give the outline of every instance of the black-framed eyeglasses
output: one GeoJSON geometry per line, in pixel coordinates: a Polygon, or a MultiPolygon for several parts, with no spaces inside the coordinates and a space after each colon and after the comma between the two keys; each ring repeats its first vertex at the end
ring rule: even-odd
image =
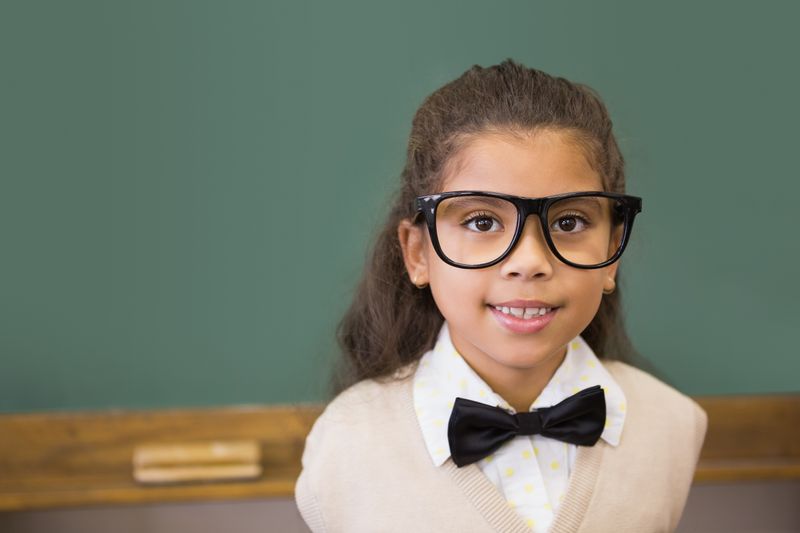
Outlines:
{"type": "Polygon", "coordinates": [[[489,267],[503,260],[519,241],[525,221],[530,214],[538,215],[548,247],[556,257],[567,265],[583,269],[601,268],[613,263],[620,258],[629,240],[636,214],[642,211],[642,199],[636,196],[600,191],[582,191],[537,198],[531,198],[486,191],[450,191],[416,197],[415,224],[424,215],[434,249],[443,261],[455,267],[473,269],[489,267]]]}

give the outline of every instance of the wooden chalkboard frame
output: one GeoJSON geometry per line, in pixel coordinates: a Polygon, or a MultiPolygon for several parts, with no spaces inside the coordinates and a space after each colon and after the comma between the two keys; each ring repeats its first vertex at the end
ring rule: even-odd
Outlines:
{"type": "MultiPolygon", "coordinates": [[[[285,405],[143,411],[110,411],[10,414],[0,415],[0,511],[24,510],[75,506],[185,501],[293,497],[306,435],[324,406],[317,404],[285,405]],[[186,484],[166,486],[143,486],[134,482],[131,461],[134,448],[142,442],[206,441],[215,439],[257,439],[261,447],[263,475],[254,481],[186,484]]],[[[719,396],[694,397],[709,414],[709,427],[694,482],[735,482],[745,480],[800,479],[800,394],[793,395],[719,396]]]]}

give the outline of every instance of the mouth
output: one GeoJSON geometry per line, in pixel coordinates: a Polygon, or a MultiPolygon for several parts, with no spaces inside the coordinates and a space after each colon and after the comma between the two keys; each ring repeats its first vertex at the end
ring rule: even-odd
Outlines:
{"type": "Polygon", "coordinates": [[[524,320],[532,320],[551,314],[560,307],[555,306],[549,307],[516,307],[487,304],[488,307],[497,311],[507,316],[524,320]]]}
{"type": "Polygon", "coordinates": [[[544,329],[549,323],[553,321],[560,307],[540,308],[526,308],[499,306],[487,304],[487,306],[499,325],[503,328],[515,334],[534,334],[544,329]]]}

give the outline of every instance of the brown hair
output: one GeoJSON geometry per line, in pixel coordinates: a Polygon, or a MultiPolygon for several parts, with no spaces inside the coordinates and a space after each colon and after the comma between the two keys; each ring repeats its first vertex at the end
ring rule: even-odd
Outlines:
{"type": "MultiPolygon", "coordinates": [[[[399,189],[394,193],[385,223],[369,246],[366,266],[350,306],[339,323],[335,334],[344,356],[338,360],[328,385],[331,397],[362,379],[391,379],[395,371],[417,360],[433,346],[444,319],[434,301],[429,288],[419,290],[408,277],[397,233],[401,220],[415,218],[414,200],[416,196],[439,191],[450,164],[471,139],[483,133],[501,133],[519,136],[543,128],[568,132],[571,140],[584,151],[590,164],[601,176],[606,191],[625,193],[624,160],[612,132],[612,121],[599,95],[590,87],[525,66],[509,58],[499,64],[486,68],[476,65],[428,96],[414,115],[399,189]]],[[[581,334],[599,358],[621,360],[657,372],[633,347],[625,330],[622,313],[619,266],[616,291],[603,297],[596,316],[581,334]]]]}

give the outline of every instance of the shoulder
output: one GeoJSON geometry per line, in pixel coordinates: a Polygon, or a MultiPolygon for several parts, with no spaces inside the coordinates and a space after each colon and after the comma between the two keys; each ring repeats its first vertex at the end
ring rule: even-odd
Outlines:
{"type": "Polygon", "coordinates": [[[616,521],[620,512],[624,512],[630,524],[637,524],[636,531],[674,531],[683,511],[695,474],[697,463],[705,437],[707,422],[706,412],[695,400],[648,372],[625,362],[610,360],[602,360],[603,365],[625,394],[624,421],[619,445],[604,449],[599,495],[598,503],[592,510],[600,516],[599,520],[616,521]]]}
{"type": "Polygon", "coordinates": [[[644,422],[649,430],[661,428],[674,438],[680,435],[687,444],[692,442],[695,455],[699,453],[705,438],[708,422],[707,413],[694,399],[642,369],[621,361],[604,360],[603,364],[622,389],[627,399],[629,416],[635,421],[644,422]]]}
{"type": "Polygon", "coordinates": [[[413,378],[413,371],[417,366],[412,364],[402,368],[389,377],[378,379],[364,379],[342,391],[326,406],[320,417],[321,423],[331,426],[341,423],[348,424],[375,423],[375,413],[382,413],[388,414],[403,406],[401,401],[405,396],[413,378]]]}
{"type": "Polygon", "coordinates": [[[316,420],[307,436],[302,460],[304,468],[308,467],[316,455],[321,455],[338,453],[342,449],[352,449],[353,446],[365,444],[376,436],[376,429],[391,424],[404,414],[403,409],[413,409],[408,401],[414,367],[410,365],[396,372],[393,376],[382,379],[365,379],[347,388],[330,401],[316,420]]]}
{"type": "Polygon", "coordinates": [[[639,404],[644,404],[662,411],[673,409],[678,409],[684,411],[692,411],[699,417],[706,417],[705,411],[694,399],[653,375],[643,370],[625,362],[613,360],[612,361],[604,360],[603,365],[618,383],[627,397],[635,398],[639,404]],[[650,401],[644,402],[645,397],[650,401]]]}
{"type": "Polygon", "coordinates": [[[294,491],[296,503],[303,518],[312,531],[325,531],[330,528],[323,515],[335,520],[339,512],[330,508],[329,496],[333,493],[353,488],[350,483],[355,482],[358,472],[375,470],[384,456],[381,451],[387,449],[389,443],[408,434],[406,426],[413,417],[408,415],[413,412],[413,404],[409,399],[413,372],[399,372],[384,380],[368,379],[360,381],[341,392],[329,402],[313,424],[306,438],[301,458],[301,471],[297,479],[294,491]]]}

